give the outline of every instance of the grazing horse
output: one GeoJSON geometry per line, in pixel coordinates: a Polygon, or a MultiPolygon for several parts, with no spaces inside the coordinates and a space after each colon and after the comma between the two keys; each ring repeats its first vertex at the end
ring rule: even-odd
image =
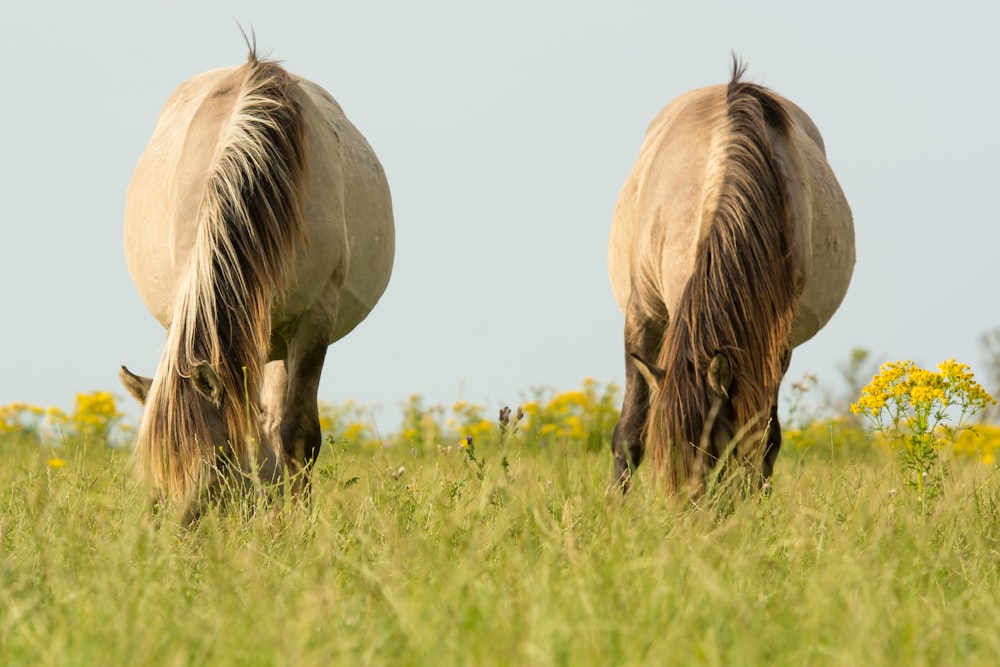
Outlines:
{"type": "Polygon", "coordinates": [[[791,350],[817,333],[839,307],[849,285],[855,259],[853,222],[850,208],[825,157],[825,145],[815,125],[801,108],[766,88],[741,81],[746,67],[734,58],[731,82],[688,92],[667,105],[651,123],[636,162],[621,191],[614,214],[609,243],[609,274],[616,299],[625,316],[626,385],[622,411],[613,435],[614,480],[625,490],[646,449],[669,492],[695,497],[704,492],[711,475],[733,462],[756,472],[758,484],[770,477],[781,440],[777,411],[779,385],[790,360],[791,350]]]}
{"type": "Polygon", "coordinates": [[[275,62],[259,59],[252,47],[246,65],[208,71],[181,84],[165,104],[149,143],[137,165],[126,193],[124,246],[128,268],[145,305],[167,330],[164,351],[154,378],[142,378],[121,367],[122,384],[145,406],[135,448],[136,465],[158,498],[176,503],[192,521],[205,503],[224,487],[248,493],[289,478],[292,493],[308,490],[308,474],[322,444],[316,395],[327,346],[352,331],[372,310],[388,283],[394,255],[394,229],[389,188],[382,168],[368,142],[348,120],[338,103],[320,86],[286,71],[275,62]]]}

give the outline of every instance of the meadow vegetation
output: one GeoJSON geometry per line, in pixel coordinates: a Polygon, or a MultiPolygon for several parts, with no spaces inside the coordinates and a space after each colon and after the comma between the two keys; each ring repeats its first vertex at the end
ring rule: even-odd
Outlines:
{"type": "MultiPolygon", "coordinates": [[[[910,484],[900,444],[850,413],[819,417],[798,409],[788,420],[771,491],[734,505],[679,508],[663,495],[646,465],[625,502],[610,490],[609,441],[620,399],[618,388],[587,380],[577,392],[535,392],[505,412],[465,403],[440,407],[411,396],[398,429],[381,434],[364,407],[351,404],[322,406],[327,444],[315,470],[312,503],[243,515],[211,513],[191,530],[150,524],[144,492],[134,486],[123,420],[110,394],[84,394],[70,414],[22,405],[0,407],[0,664],[9,665],[451,665],[716,665],[997,664],[1000,658],[1000,482],[996,459],[1000,428],[986,423],[925,444],[935,447],[938,481],[932,503],[910,484]]],[[[894,424],[913,433],[905,413],[894,424]]]]}

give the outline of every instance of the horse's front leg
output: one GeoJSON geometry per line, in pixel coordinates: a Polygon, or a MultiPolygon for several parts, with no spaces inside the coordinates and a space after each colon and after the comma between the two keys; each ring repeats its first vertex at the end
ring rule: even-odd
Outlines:
{"type": "Polygon", "coordinates": [[[781,447],[782,437],[780,425],[778,417],[778,406],[776,400],[772,407],[766,435],[766,443],[761,462],[761,475],[763,483],[768,483],[773,473],[774,465],[781,447]]]}
{"type": "Polygon", "coordinates": [[[635,356],[647,363],[655,363],[664,333],[666,315],[662,320],[649,316],[640,301],[637,292],[633,292],[629,302],[626,317],[624,339],[626,381],[621,414],[613,432],[612,447],[614,462],[613,484],[626,493],[630,485],[632,475],[643,459],[645,451],[643,432],[649,411],[651,388],[636,363],[635,356]]]}
{"type": "MultiPolygon", "coordinates": [[[[773,473],[774,467],[782,442],[782,436],[778,414],[778,408],[779,392],[776,390],[769,416],[765,447],[761,461],[761,477],[764,484],[768,483],[773,473]]],[[[782,357],[782,378],[786,374],[791,360],[792,350],[790,346],[782,357]]]]}
{"type": "MultiPolygon", "coordinates": [[[[262,416],[262,435],[264,440],[258,451],[258,466],[261,481],[265,484],[278,485],[284,480],[284,454],[281,435],[281,428],[284,416],[288,382],[286,363],[284,357],[268,362],[265,366],[261,396],[262,416]]],[[[283,340],[281,354],[286,355],[283,340]]]]}

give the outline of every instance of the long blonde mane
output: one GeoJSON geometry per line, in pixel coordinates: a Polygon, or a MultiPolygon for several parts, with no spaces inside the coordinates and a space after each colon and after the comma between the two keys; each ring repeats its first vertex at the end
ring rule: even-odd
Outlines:
{"type": "Polygon", "coordinates": [[[711,224],[701,241],[694,268],[676,310],[672,315],[657,365],[666,371],[658,391],[653,395],[645,439],[655,467],[672,493],[703,471],[703,464],[723,454],[705,450],[705,436],[715,397],[707,385],[708,366],[718,352],[731,360],[732,380],[729,394],[736,427],[747,427],[758,434],[763,429],[783,374],[783,363],[790,346],[798,295],[788,199],[784,174],[774,155],[770,132],[787,133],[790,122],[785,110],[767,89],[740,81],[744,68],[736,63],[725,98],[729,133],[723,153],[718,202],[711,224]]]}
{"type": "Polygon", "coordinates": [[[198,214],[196,236],[187,268],[178,285],[164,352],[148,397],[136,447],[137,466],[156,490],[175,500],[191,498],[223,460],[248,469],[260,438],[260,388],[271,336],[271,310],[292,269],[296,244],[306,236],[301,193],[306,176],[305,126],[301,110],[288,91],[295,84],[287,72],[274,61],[261,61],[251,50],[241,89],[209,170],[198,214]],[[193,376],[200,364],[209,364],[223,384],[218,405],[227,441],[213,443],[203,395],[194,387],[193,376]]]}

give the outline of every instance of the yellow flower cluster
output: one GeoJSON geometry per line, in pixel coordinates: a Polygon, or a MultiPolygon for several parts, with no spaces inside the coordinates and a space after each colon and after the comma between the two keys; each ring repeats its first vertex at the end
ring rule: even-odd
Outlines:
{"type": "Polygon", "coordinates": [[[42,430],[54,430],[66,423],[68,419],[65,413],[55,407],[44,408],[21,402],[14,402],[0,407],[0,435],[7,434],[32,434],[37,435],[42,430]]]}
{"type": "Polygon", "coordinates": [[[348,441],[352,441],[358,439],[365,429],[365,425],[357,422],[352,422],[344,429],[343,438],[348,441]]]}
{"type": "Polygon", "coordinates": [[[85,437],[101,437],[106,438],[115,424],[125,415],[117,409],[114,397],[110,392],[102,392],[98,391],[87,394],[77,394],[73,413],[71,420],[76,432],[85,437]]]}
{"type": "Polygon", "coordinates": [[[954,443],[954,451],[956,455],[979,459],[983,464],[991,466],[997,462],[997,455],[1000,450],[1000,426],[994,425],[981,425],[973,429],[966,429],[959,434],[954,443]]]}
{"type": "Polygon", "coordinates": [[[963,406],[973,407],[980,410],[991,404],[996,404],[994,398],[980,385],[975,381],[974,376],[969,366],[957,362],[952,359],[941,363],[938,367],[946,387],[949,389],[948,394],[949,399],[954,398],[963,398],[963,406]]]}
{"type": "MultiPolygon", "coordinates": [[[[618,387],[612,384],[604,385],[588,378],[581,389],[551,395],[541,390],[536,392],[535,400],[522,404],[523,418],[511,416],[511,411],[490,414],[484,406],[460,400],[449,407],[441,405],[426,405],[421,395],[411,395],[405,403],[402,424],[389,441],[398,445],[427,450],[453,451],[455,447],[461,448],[471,441],[477,445],[501,440],[506,428],[548,443],[578,441],[588,448],[599,448],[606,445],[618,416],[618,387]]],[[[370,413],[349,401],[341,406],[320,404],[320,418],[322,431],[337,441],[346,441],[352,445],[381,446],[380,438],[364,423],[371,421],[370,413]]]]}
{"type": "Polygon", "coordinates": [[[879,372],[863,390],[859,400],[850,407],[852,413],[878,416],[885,410],[901,417],[910,407],[918,411],[944,410],[951,406],[959,407],[968,412],[976,412],[996,401],[974,380],[974,375],[968,366],[952,359],[938,364],[938,372],[919,368],[911,360],[891,362],[882,365],[879,372]]]}
{"type": "Polygon", "coordinates": [[[464,401],[458,401],[452,406],[451,411],[453,416],[446,421],[445,438],[449,441],[461,443],[467,443],[467,438],[472,438],[473,442],[480,443],[488,439],[497,430],[497,422],[484,417],[485,410],[483,406],[468,403],[464,401]]]}
{"type": "Polygon", "coordinates": [[[536,436],[541,443],[581,441],[585,448],[597,451],[606,446],[618,417],[618,385],[610,384],[603,387],[595,379],[584,379],[582,390],[570,391],[557,394],[546,401],[539,395],[536,400],[523,405],[523,410],[528,418],[526,430],[536,436]]]}
{"type": "Polygon", "coordinates": [[[114,396],[109,392],[96,392],[76,394],[73,412],[68,415],[57,407],[44,408],[20,402],[0,406],[0,436],[17,437],[30,439],[44,445],[57,446],[77,440],[114,446],[123,445],[124,439],[114,438],[130,427],[121,423],[124,415],[117,407],[114,396]]]}
{"type": "Polygon", "coordinates": [[[911,361],[887,363],[863,390],[858,402],[851,405],[851,412],[865,415],[889,445],[900,445],[902,469],[907,486],[917,493],[922,512],[928,511],[929,504],[942,492],[945,475],[938,450],[944,445],[956,443],[960,436],[971,429],[967,420],[995,401],[975,380],[970,368],[952,359],[939,364],[937,372],[921,369],[911,361]]]}
{"type": "MultiPolygon", "coordinates": [[[[497,427],[496,422],[485,418],[485,407],[458,400],[449,410],[440,405],[425,406],[423,398],[418,395],[410,395],[404,407],[403,421],[398,431],[389,440],[399,445],[429,449],[442,446],[451,446],[471,437],[477,442],[487,438],[497,427]]],[[[339,406],[326,403],[320,403],[320,423],[322,431],[335,441],[363,447],[380,447],[384,444],[374,427],[374,421],[371,411],[350,400],[339,406]]]]}
{"type": "Polygon", "coordinates": [[[357,405],[352,399],[340,405],[336,405],[324,402],[319,403],[319,414],[321,431],[336,441],[342,441],[354,444],[370,444],[374,446],[380,444],[374,429],[374,420],[370,410],[362,406],[357,405]]]}

